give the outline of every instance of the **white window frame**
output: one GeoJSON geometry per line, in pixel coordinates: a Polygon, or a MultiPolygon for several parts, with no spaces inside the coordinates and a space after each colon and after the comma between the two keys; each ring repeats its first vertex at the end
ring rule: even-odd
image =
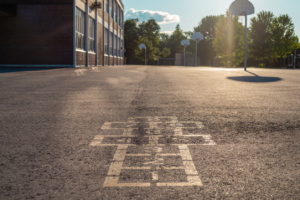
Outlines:
{"type": "Polygon", "coordinates": [[[85,50],[85,30],[84,26],[85,18],[85,13],[80,8],[76,7],[75,15],[76,25],[76,35],[75,33],[76,41],[76,49],[83,51],[85,50]]]}
{"type": "Polygon", "coordinates": [[[104,33],[104,53],[105,55],[109,55],[109,49],[108,45],[109,37],[109,31],[106,27],[104,30],[105,30],[104,33]]]}
{"type": "Polygon", "coordinates": [[[113,34],[113,33],[109,31],[109,55],[111,55],[112,57],[113,53],[113,43],[112,45],[113,41],[113,36],[112,38],[113,34]]]}
{"type": "Polygon", "coordinates": [[[95,19],[94,19],[91,17],[90,16],[88,21],[89,35],[88,39],[89,45],[89,51],[91,52],[95,52],[95,19]]]}
{"type": "Polygon", "coordinates": [[[109,13],[109,6],[107,1],[109,0],[104,0],[104,11],[107,13],[109,13]]]}

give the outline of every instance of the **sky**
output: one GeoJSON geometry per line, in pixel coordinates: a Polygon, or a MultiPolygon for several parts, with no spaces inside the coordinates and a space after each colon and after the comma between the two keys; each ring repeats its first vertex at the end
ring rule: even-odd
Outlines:
{"type": "MultiPolygon", "coordinates": [[[[172,33],[175,29],[175,28],[178,23],[183,31],[193,31],[193,28],[198,25],[202,18],[209,15],[217,15],[224,14],[234,0],[122,0],[125,7],[125,19],[134,18],[138,18],[142,21],[146,21],[151,17],[157,20],[161,27],[161,32],[172,33]]],[[[296,35],[300,36],[300,0],[250,0],[253,4],[255,8],[255,14],[248,17],[251,18],[261,11],[269,11],[273,12],[275,16],[279,16],[281,14],[287,14],[291,17],[295,27],[295,31],[296,35]]],[[[249,19],[248,20],[248,24],[250,24],[249,19]]]]}

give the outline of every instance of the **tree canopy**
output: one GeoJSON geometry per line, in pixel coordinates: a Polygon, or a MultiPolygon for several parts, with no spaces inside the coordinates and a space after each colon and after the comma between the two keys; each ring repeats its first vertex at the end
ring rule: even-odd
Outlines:
{"type": "Polygon", "coordinates": [[[221,16],[216,26],[216,35],[214,40],[213,43],[214,48],[216,52],[216,56],[221,57],[220,61],[224,66],[229,67],[237,66],[239,64],[243,61],[244,49],[244,29],[242,25],[238,20],[238,17],[230,14],[227,11],[226,16],[221,16]]]}
{"type": "Polygon", "coordinates": [[[295,35],[294,30],[294,24],[292,23],[292,19],[287,15],[280,15],[280,16],[273,19],[272,21],[271,28],[270,33],[271,31],[271,37],[272,49],[274,52],[274,56],[277,58],[282,58],[292,51],[299,48],[299,41],[297,36],[295,35]]]}
{"type": "Polygon", "coordinates": [[[267,59],[273,58],[274,55],[272,51],[271,32],[271,26],[274,15],[272,12],[261,11],[263,12],[258,13],[257,17],[253,17],[251,20],[249,35],[250,41],[248,47],[249,45],[249,53],[250,57],[255,58],[264,66],[266,65],[267,59]]]}
{"type": "Polygon", "coordinates": [[[170,49],[166,48],[162,48],[160,51],[160,27],[154,19],[150,19],[146,22],[142,22],[140,23],[138,19],[130,19],[125,21],[124,29],[125,31],[125,45],[126,49],[125,56],[128,62],[132,62],[137,59],[143,61],[145,60],[145,54],[144,50],[141,51],[138,47],[140,43],[145,43],[147,50],[147,61],[154,61],[158,60],[161,56],[166,57],[170,54],[170,49]]]}
{"type": "MultiPolygon", "coordinates": [[[[196,43],[190,39],[193,32],[200,32],[204,35],[204,40],[199,42],[198,47],[198,56],[200,57],[202,65],[208,65],[217,57],[223,66],[232,67],[241,66],[244,61],[244,28],[238,17],[230,14],[227,11],[225,15],[215,16],[207,16],[201,19],[198,25],[194,27],[194,31],[183,31],[178,23],[171,34],[161,33],[159,24],[153,19],[141,22],[137,19],[129,19],[125,21],[124,32],[125,30],[125,45],[126,51],[125,56],[129,63],[137,60],[144,61],[145,57],[145,52],[138,49],[139,43],[144,43],[147,48],[147,61],[155,61],[162,57],[174,58],[176,53],[182,53],[184,49],[181,45],[181,41],[185,39],[190,40],[191,45],[186,48],[186,53],[195,53],[195,47],[196,43]]],[[[271,12],[266,11],[262,11],[252,18],[248,31],[248,51],[250,60],[258,61],[262,67],[278,65],[279,61],[294,50],[299,48],[299,43],[298,38],[295,34],[294,29],[294,25],[291,18],[287,15],[281,15],[277,17],[271,12]]]]}

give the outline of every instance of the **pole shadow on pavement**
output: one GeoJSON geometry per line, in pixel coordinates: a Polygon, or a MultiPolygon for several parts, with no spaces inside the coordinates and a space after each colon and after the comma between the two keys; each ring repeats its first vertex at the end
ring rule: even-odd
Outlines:
{"type": "Polygon", "coordinates": [[[236,81],[245,82],[261,83],[274,82],[281,81],[282,79],[278,77],[266,77],[258,76],[257,74],[247,71],[246,72],[251,74],[252,75],[254,76],[237,76],[227,77],[228,79],[236,81]]]}

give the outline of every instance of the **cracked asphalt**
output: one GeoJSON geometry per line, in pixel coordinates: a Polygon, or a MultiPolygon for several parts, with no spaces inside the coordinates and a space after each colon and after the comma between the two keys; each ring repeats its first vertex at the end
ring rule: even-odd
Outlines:
{"type": "MultiPolygon", "coordinates": [[[[155,200],[172,199],[300,199],[300,70],[274,69],[248,69],[247,73],[243,69],[145,66],[116,66],[114,67],[95,67],[71,69],[21,70],[0,69],[0,181],[0,199],[101,199],[105,200],[120,199],[155,200]],[[203,127],[194,133],[210,135],[216,146],[194,145],[188,146],[194,164],[203,186],[167,187],[158,187],[152,184],[148,187],[102,187],[117,150],[117,146],[90,146],[95,136],[103,133],[102,126],[107,122],[127,122],[130,117],[174,116],[180,121],[189,121],[202,122],[203,127]]],[[[152,181],[151,174],[141,170],[122,174],[120,182],[124,183],[152,181]]],[[[184,170],[166,170],[159,173],[159,181],[183,182],[187,180],[184,170]]],[[[174,165],[182,163],[181,158],[171,158],[164,161],[174,165]]],[[[143,162],[142,158],[133,158],[124,162],[131,164],[143,162]]],[[[143,127],[137,130],[137,134],[145,134],[146,123],[141,123],[143,127]]],[[[170,153],[177,151],[170,148],[170,153]]]]}

